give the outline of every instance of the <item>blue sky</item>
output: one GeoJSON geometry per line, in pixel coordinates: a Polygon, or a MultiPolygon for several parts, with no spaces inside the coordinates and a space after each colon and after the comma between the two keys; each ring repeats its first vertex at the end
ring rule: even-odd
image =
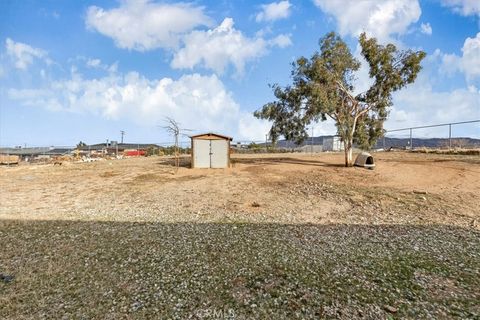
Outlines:
{"type": "MultiPolygon", "coordinates": [[[[428,54],[416,83],[394,94],[394,104],[385,127],[391,129],[420,125],[480,119],[480,1],[476,0],[344,0],[280,1],[276,2],[240,1],[201,1],[185,2],[163,1],[12,1],[0,1],[0,145],[74,145],[80,140],[90,143],[120,139],[120,130],[126,131],[125,140],[129,142],[165,142],[171,140],[161,128],[167,115],[195,132],[212,131],[233,136],[235,140],[263,140],[270,124],[254,118],[251,113],[274,98],[268,84],[288,85],[292,61],[300,56],[311,56],[318,48],[318,39],[333,29],[341,35],[355,55],[359,56],[357,38],[363,30],[383,43],[393,43],[403,49],[425,50],[428,54]]],[[[480,137],[480,125],[454,126],[454,135],[480,137]]],[[[334,125],[330,122],[314,124],[314,135],[335,134],[334,125]]],[[[362,68],[358,75],[358,93],[369,86],[368,69],[362,68]]],[[[418,131],[419,136],[447,136],[447,129],[418,131]]]]}

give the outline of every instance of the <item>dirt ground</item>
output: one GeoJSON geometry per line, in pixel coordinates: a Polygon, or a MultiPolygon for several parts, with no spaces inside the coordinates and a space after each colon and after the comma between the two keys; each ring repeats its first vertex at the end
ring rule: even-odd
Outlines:
{"type": "Polygon", "coordinates": [[[73,163],[65,162],[61,165],[22,165],[14,167],[0,167],[0,219],[54,220],[188,222],[232,222],[380,224],[443,224],[479,228],[480,157],[391,152],[374,154],[376,162],[375,170],[342,167],[343,155],[334,153],[306,154],[233,155],[231,169],[190,169],[188,158],[183,159],[183,165],[176,173],[170,158],[156,157],[98,161],[91,163],[73,163]]]}
{"type": "Polygon", "coordinates": [[[186,157],[177,173],[172,166],[172,159],[161,157],[137,158],[56,165],[24,165],[0,168],[0,319],[413,319],[480,319],[480,239],[479,224],[480,158],[476,156],[456,156],[392,152],[375,154],[377,165],[375,170],[342,167],[342,154],[316,154],[234,155],[232,167],[227,169],[189,169],[186,157]]]}

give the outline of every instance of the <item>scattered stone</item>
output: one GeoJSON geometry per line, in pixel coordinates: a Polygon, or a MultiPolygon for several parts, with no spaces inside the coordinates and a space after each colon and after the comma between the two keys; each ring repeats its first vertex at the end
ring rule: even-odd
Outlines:
{"type": "Polygon", "coordinates": [[[427,191],[413,190],[413,193],[416,194],[420,194],[425,195],[429,193],[427,191]]]}
{"type": "Polygon", "coordinates": [[[387,312],[394,313],[398,312],[398,309],[392,306],[386,305],[385,304],[384,308],[387,312]]]}
{"type": "Polygon", "coordinates": [[[383,306],[383,310],[384,308],[386,312],[387,311],[391,313],[397,313],[398,311],[398,309],[394,307],[390,306],[386,304],[386,305],[383,306]]]}
{"type": "Polygon", "coordinates": [[[3,281],[5,283],[9,283],[13,281],[14,277],[13,275],[8,275],[1,273],[0,274],[0,281],[3,281]]]}
{"type": "Polygon", "coordinates": [[[137,301],[135,302],[132,304],[131,305],[132,312],[133,310],[134,312],[137,311],[143,307],[143,303],[137,301]]]}

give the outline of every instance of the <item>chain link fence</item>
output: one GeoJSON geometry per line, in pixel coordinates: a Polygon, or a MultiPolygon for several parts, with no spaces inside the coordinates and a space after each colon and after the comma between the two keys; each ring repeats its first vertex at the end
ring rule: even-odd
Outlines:
{"type": "Polygon", "coordinates": [[[480,120],[467,121],[423,126],[419,126],[388,130],[384,136],[377,143],[376,148],[387,150],[396,148],[408,150],[414,150],[420,148],[443,149],[463,149],[480,148],[480,120]]]}
{"type": "MultiPolygon", "coordinates": [[[[20,161],[33,162],[49,162],[68,157],[88,161],[101,158],[119,158],[135,156],[142,156],[161,155],[165,156],[174,155],[175,149],[171,141],[148,143],[119,143],[113,141],[89,145],[85,144],[74,146],[56,146],[34,147],[27,146],[7,147],[0,147],[0,161],[4,164],[15,163],[20,161]]],[[[444,150],[455,149],[480,149],[480,120],[411,127],[390,130],[386,131],[384,136],[379,139],[373,149],[378,151],[395,149],[410,150],[418,150],[423,148],[444,150]]],[[[311,154],[328,151],[342,151],[343,145],[340,138],[333,135],[326,136],[310,137],[301,144],[297,144],[292,141],[281,140],[273,144],[266,135],[266,140],[233,140],[231,144],[232,153],[283,153],[290,152],[311,153],[311,154]]],[[[190,154],[191,143],[189,139],[181,139],[179,143],[178,154],[183,155],[190,154]]]]}

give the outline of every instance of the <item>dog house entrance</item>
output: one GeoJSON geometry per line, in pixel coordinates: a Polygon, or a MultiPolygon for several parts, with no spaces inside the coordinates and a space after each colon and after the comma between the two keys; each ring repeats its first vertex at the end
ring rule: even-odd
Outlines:
{"type": "Polygon", "coordinates": [[[355,166],[363,167],[366,168],[370,169],[374,169],[375,165],[373,156],[370,154],[366,152],[362,152],[362,153],[358,155],[355,161],[355,166]]]}

